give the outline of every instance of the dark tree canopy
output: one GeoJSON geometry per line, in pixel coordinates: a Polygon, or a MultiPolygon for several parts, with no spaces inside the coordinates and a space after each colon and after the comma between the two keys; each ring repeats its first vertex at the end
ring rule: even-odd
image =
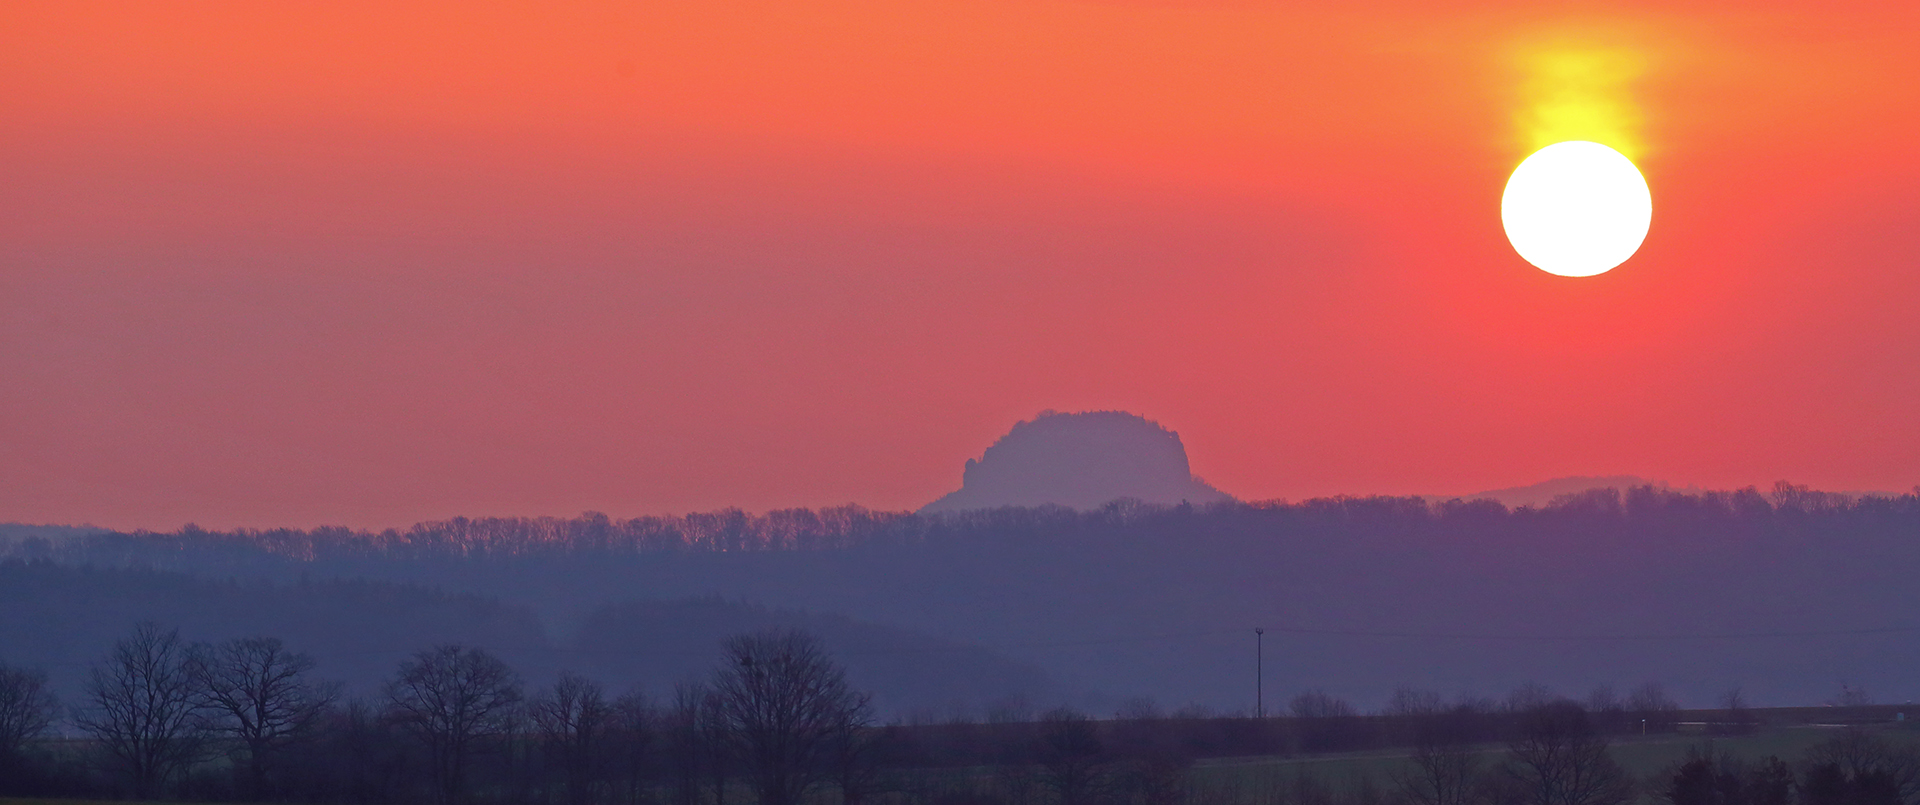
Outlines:
{"type": "Polygon", "coordinates": [[[24,558],[61,558],[113,565],[136,558],[155,567],[213,560],[227,562],[249,553],[308,562],[379,557],[400,559],[505,557],[527,555],[811,550],[963,540],[992,535],[1085,534],[1203,518],[1212,526],[1200,532],[1253,528],[1274,531],[1358,523],[1447,522],[1485,529],[1587,527],[1632,523],[1643,528],[1676,526],[1829,532],[1897,530],[1910,534],[1920,527],[1920,491],[1898,496],[1854,497],[1781,482],[1765,493],[1751,487],[1732,491],[1680,492],[1645,485],[1627,490],[1599,489],[1562,497],[1546,507],[1509,509],[1491,500],[1432,501],[1414,497],[1333,497],[1302,501],[1224,502],[1206,506],[1154,506],[1121,500],[1090,511],[1053,506],[972,510],[930,514],[870,510],[860,506],[776,510],[757,515],[733,508],[685,515],[617,519],[593,511],[575,518],[527,517],[456,518],[377,532],[337,528],[210,531],[191,526],[176,532],[90,533],[61,540],[0,544],[0,551],[24,558]]]}

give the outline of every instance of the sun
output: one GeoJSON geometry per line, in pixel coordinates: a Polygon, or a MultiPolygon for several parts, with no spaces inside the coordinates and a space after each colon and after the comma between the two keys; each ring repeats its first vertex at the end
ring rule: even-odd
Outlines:
{"type": "Polygon", "coordinates": [[[1626,261],[1640,248],[1650,228],[1652,208],[1650,191],[1646,180],[1629,158],[1612,148],[1596,142],[1573,140],[1545,146],[1522,161],[1508,180],[1501,202],[1501,217],[1509,240],[1523,259],[1546,272],[1565,277],[1586,277],[1604,273],[1626,261]]]}

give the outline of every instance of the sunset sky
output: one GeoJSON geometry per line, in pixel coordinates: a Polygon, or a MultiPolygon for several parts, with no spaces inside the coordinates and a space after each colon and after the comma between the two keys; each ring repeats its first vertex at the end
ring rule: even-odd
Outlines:
{"type": "Polygon", "coordinates": [[[462,3],[4,3],[0,22],[0,520],[159,528],[338,524],[376,528],[456,515],[639,514],[848,504],[911,509],[958,487],[962,462],[1039,410],[1125,409],[1180,432],[1198,475],[1239,498],[1462,493],[1565,476],[1625,473],[1716,488],[1790,480],[1836,490],[1908,490],[1920,481],[1920,17],[1914,3],[1056,2],[1048,0],[462,3]],[[1501,229],[1498,200],[1509,171],[1533,149],[1563,138],[1607,141],[1637,161],[1653,192],[1653,228],[1639,254],[1607,275],[1550,277],[1516,257],[1501,229]]]}

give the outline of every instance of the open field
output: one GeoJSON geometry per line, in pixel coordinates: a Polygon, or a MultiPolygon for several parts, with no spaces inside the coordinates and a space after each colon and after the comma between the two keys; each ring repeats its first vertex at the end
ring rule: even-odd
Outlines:
{"type": "MultiPolygon", "coordinates": [[[[1381,791],[1391,791],[1393,776],[1407,767],[1409,749],[1394,749],[1288,756],[1248,756],[1199,759],[1186,777],[1187,802],[1197,805],[1284,805],[1314,798],[1304,794],[1305,788],[1353,791],[1366,783],[1381,791]]],[[[1811,748],[1835,736],[1844,726],[1782,719],[1747,735],[1660,734],[1655,736],[1614,738],[1610,752],[1628,773],[1646,785],[1641,803],[1653,803],[1664,774],[1685,759],[1690,751],[1710,746],[1717,753],[1751,761],[1774,755],[1796,766],[1811,748]]],[[[1004,788],[1039,785],[1031,773],[1020,773],[1020,767],[974,766],[912,769],[911,783],[884,791],[879,802],[922,802],[963,791],[994,791],[1011,796],[1004,788]]],[[[164,805],[114,800],[0,798],[0,805],[164,805]]],[[[1895,741],[1920,745],[1920,724],[1883,722],[1865,727],[1895,741]]],[[[1483,762],[1490,767],[1504,760],[1506,745],[1490,742],[1479,747],[1483,762]]],[[[729,785],[729,802],[752,802],[752,793],[743,785],[729,785]]]]}
{"type": "Polygon", "coordinates": [[[178,802],[149,802],[122,800],[45,799],[35,798],[12,798],[0,797],[0,805],[184,805],[178,802]]]}
{"type": "MultiPolygon", "coordinates": [[[[1409,753],[1404,749],[1277,758],[1273,757],[1225,758],[1201,761],[1192,769],[1191,784],[1196,790],[1214,792],[1219,800],[1261,803],[1261,792],[1288,791],[1301,776],[1312,776],[1333,787],[1346,787],[1363,778],[1370,778],[1378,785],[1389,785],[1390,775],[1403,768],[1409,753]]],[[[1832,737],[1841,727],[1798,725],[1763,729],[1750,735],[1664,735],[1614,740],[1611,750],[1616,760],[1636,779],[1649,782],[1685,759],[1690,749],[1712,746],[1714,751],[1750,761],[1774,755],[1794,764],[1810,748],[1832,737]]],[[[1877,728],[1882,734],[1899,740],[1920,743],[1920,731],[1910,726],[1877,728]]],[[[1488,764],[1498,762],[1506,749],[1501,744],[1485,744],[1482,755],[1488,764]]],[[[1642,802],[1656,801],[1648,796],[1642,802]]]]}

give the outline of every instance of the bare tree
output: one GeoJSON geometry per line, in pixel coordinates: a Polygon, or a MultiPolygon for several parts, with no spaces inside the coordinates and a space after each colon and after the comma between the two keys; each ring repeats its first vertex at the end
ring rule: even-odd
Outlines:
{"type": "Polygon", "coordinates": [[[483,771],[506,801],[518,803],[532,802],[535,798],[535,791],[544,785],[541,775],[546,769],[540,762],[554,759],[550,755],[535,759],[535,755],[545,755],[543,745],[537,738],[537,727],[532,722],[527,708],[517,704],[507,708],[496,734],[483,739],[485,748],[494,750],[495,760],[482,766],[483,771]]]}
{"type": "Polygon", "coordinates": [[[1720,724],[1716,725],[1717,730],[1734,734],[1747,734],[1757,728],[1757,722],[1748,705],[1742,689],[1735,687],[1720,697],[1720,703],[1724,713],[1720,724]]]}
{"type": "Polygon", "coordinates": [[[989,702],[986,707],[985,722],[991,724],[1027,723],[1034,720],[1035,707],[1024,695],[1014,694],[989,702]]]}
{"type": "Polygon", "coordinates": [[[1434,691],[1405,687],[1395,689],[1382,711],[1383,715],[1395,717],[1421,717],[1443,712],[1446,706],[1440,694],[1434,691]]]}
{"type": "Polygon", "coordinates": [[[1519,685],[1509,693],[1505,704],[1508,712],[1521,713],[1536,709],[1556,702],[1561,699],[1544,685],[1531,681],[1519,685]]]}
{"type": "Polygon", "coordinates": [[[411,755],[405,746],[406,738],[380,708],[364,700],[355,699],[333,709],[330,728],[323,730],[321,743],[332,756],[320,761],[328,767],[322,774],[334,775],[344,800],[361,803],[379,803],[400,801],[409,781],[415,777],[411,755]]]}
{"type": "Polygon", "coordinates": [[[387,696],[396,720],[427,747],[438,800],[445,805],[456,805],[463,799],[467,762],[482,740],[504,730],[521,698],[520,679],[506,664],[482,649],[450,644],[423,651],[401,664],[397,677],[387,686],[387,696]]]}
{"type": "Polygon", "coordinates": [[[829,746],[829,773],[832,781],[840,792],[842,805],[860,805],[880,788],[880,756],[883,746],[883,732],[867,724],[846,719],[833,730],[829,746]]]}
{"type": "Polygon", "coordinates": [[[1436,692],[1406,687],[1400,687],[1395,690],[1381,710],[1379,723],[1380,735],[1389,745],[1418,745],[1421,731],[1427,727],[1425,721],[1447,710],[1444,699],[1436,692]]]}
{"type": "MultiPolygon", "coordinates": [[[[1150,699],[1135,699],[1126,704],[1106,731],[1108,754],[1116,759],[1115,771],[1111,776],[1113,801],[1133,803],[1137,805],[1174,805],[1186,799],[1193,759],[1181,730],[1166,722],[1164,712],[1150,699]]],[[[1257,737],[1265,738],[1272,726],[1260,723],[1257,737]]]]}
{"type": "Polygon", "coordinates": [[[704,685],[683,682],[675,686],[673,705],[667,712],[663,729],[672,805],[700,805],[705,766],[710,754],[706,746],[706,735],[702,728],[703,704],[711,699],[704,685]]]}
{"type": "Polygon", "coordinates": [[[1679,705],[1658,682],[1649,681],[1636,688],[1629,696],[1624,707],[1631,715],[1643,721],[1645,729],[1655,732],[1660,732],[1671,728],[1679,710],[1679,705]]]}
{"type": "Polygon", "coordinates": [[[1041,716],[1038,755],[1044,781],[1055,791],[1059,805],[1082,805],[1096,797],[1101,781],[1102,767],[1106,761],[1106,753],[1092,722],[1087,716],[1072,709],[1063,707],[1049,711],[1041,716]]]}
{"type": "Polygon", "coordinates": [[[1414,730],[1414,748],[1407,767],[1391,775],[1391,779],[1405,798],[1418,805],[1472,805],[1482,800],[1485,787],[1483,763],[1472,743],[1475,712],[1462,711],[1431,713],[1418,717],[1414,730]]]}
{"type": "Polygon", "coordinates": [[[1601,685],[1592,689],[1584,700],[1584,704],[1599,730],[1604,733],[1615,734],[1626,731],[1629,725],[1624,703],[1611,685],[1601,685]]]}
{"type": "Polygon", "coordinates": [[[1525,802],[1531,805],[1621,805],[1632,800],[1636,794],[1632,781],[1609,754],[1606,740],[1596,731],[1583,708],[1575,702],[1561,700],[1529,709],[1521,715],[1520,734],[1510,745],[1507,772],[1525,802]]]}
{"type": "Polygon", "coordinates": [[[647,798],[653,770],[654,734],[659,718],[654,706],[643,693],[631,692],[616,698],[611,707],[612,721],[608,736],[612,749],[611,753],[617,760],[625,788],[620,801],[627,805],[640,805],[647,798]]]}
{"type": "Polygon", "coordinates": [[[92,668],[85,687],[86,705],[74,713],[74,724],[95,738],[124,776],[138,799],[159,796],[165,783],[200,757],[207,743],[208,730],[192,669],[194,661],[189,648],[180,641],[177,630],[163,628],[152,622],[143,622],[127,637],[117,642],[109,656],[92,668]]]}
{"type": "Polygon", "coordinates": [[[567,803],[571,805],[584,805],[589,801],[592,786],[603,773],[605,751],[603,745],[613,724],[614,714],[599,684],[570,672],[563,672],[551,691],[536,698],[530,709],[533,721],[547,751],[556,757],[563,772],[567,803]]]}
{"type": "Polygon", "coordinates": [[[1181,742],[1182,736],[1159,716],[1115,722],[1109,732],[1109,753],[1117,758],[1117,768],[1112,776],[1114,801],[1134,803],[1138,805],[1175,805],[1184,799],[1194,759],[1181,742]]]}
{"type": "Polygon", "coordinates": [[[727,805],[727,787],[740,758],[744,755],[733,741],[734,734],[721,711],[719,695],[711,688],[703,686],[698,689],[699,697],[695,704],[694,723],[698,738],[697,745],[701,752],[701,768],[710,791],[713,805],[727,805]]]}
{"type": "Polygon", "coordinates": [[[850,729],[864,729],[870,721],[869,697],[852,689],[842,668],[827,657],[813,636],[790,630],[774,630],[733,637],[725,643],[723,664],[712,683],[719,715],[762,805],[795,805],[830,772],[835,737],[850,729]]]}
{"type": "Polygon", "coordinates": [[[20,756],[27,744],[43,736],[57,717],[59,703],[47,685],[45,672],[0,665],[0,765],[20,756]]]}
{"type": "Polygon", "coordinates": [[[191,665],[205,706],[219,718],[217,729],[230,735],[245,753],[244,768],[252,797],[265,797],[269,766],[278,752],[308,734],[338,695],[338,686],[316,682],[309,677],[315,662],[308,654],[289,652],[277,638],[259,637],[232,640],[196,651],[199,660],[191,665]]]}
{"type": "Polygon", "coordinates": [[[1289,710],[1296,721],[1291,725],[1297,737],[1299,750],[1309,752],[1338,751],[1352,749],[1360,735],[1357,710],[1346,701],[1319,690],[1311,690],[1296,696],[1289,702],[1289,710]]]}
{"type": "Polygon", "coordinates": [[[1831,769],[1857,788],[1878,784],[1896,792],[1900,802],[1909,804],[1920,803],[1920,750],[1908,745],[1895,743],[1883,737],[1858,728],[1851,728],[1808,750],[1805,761],[1812,769],[1831,769]]]}
{"type": "Polygon", "coordinates": [[[1829,706],[1844,707],[1861,707],[1873,705],[1873,700],[1865,689],[1843,682],[1839,695],[1827,702],[1829,706]]]}
{"type": "Polygon", "coordinates": [[[1319,690],[1311,690],[1293,697],[1289,704],[1289,709],[1293,717],[1307,719],[1332,718],[1342,718],[1356,716],[1358,712],[1348,702],[1319,690]]]}

